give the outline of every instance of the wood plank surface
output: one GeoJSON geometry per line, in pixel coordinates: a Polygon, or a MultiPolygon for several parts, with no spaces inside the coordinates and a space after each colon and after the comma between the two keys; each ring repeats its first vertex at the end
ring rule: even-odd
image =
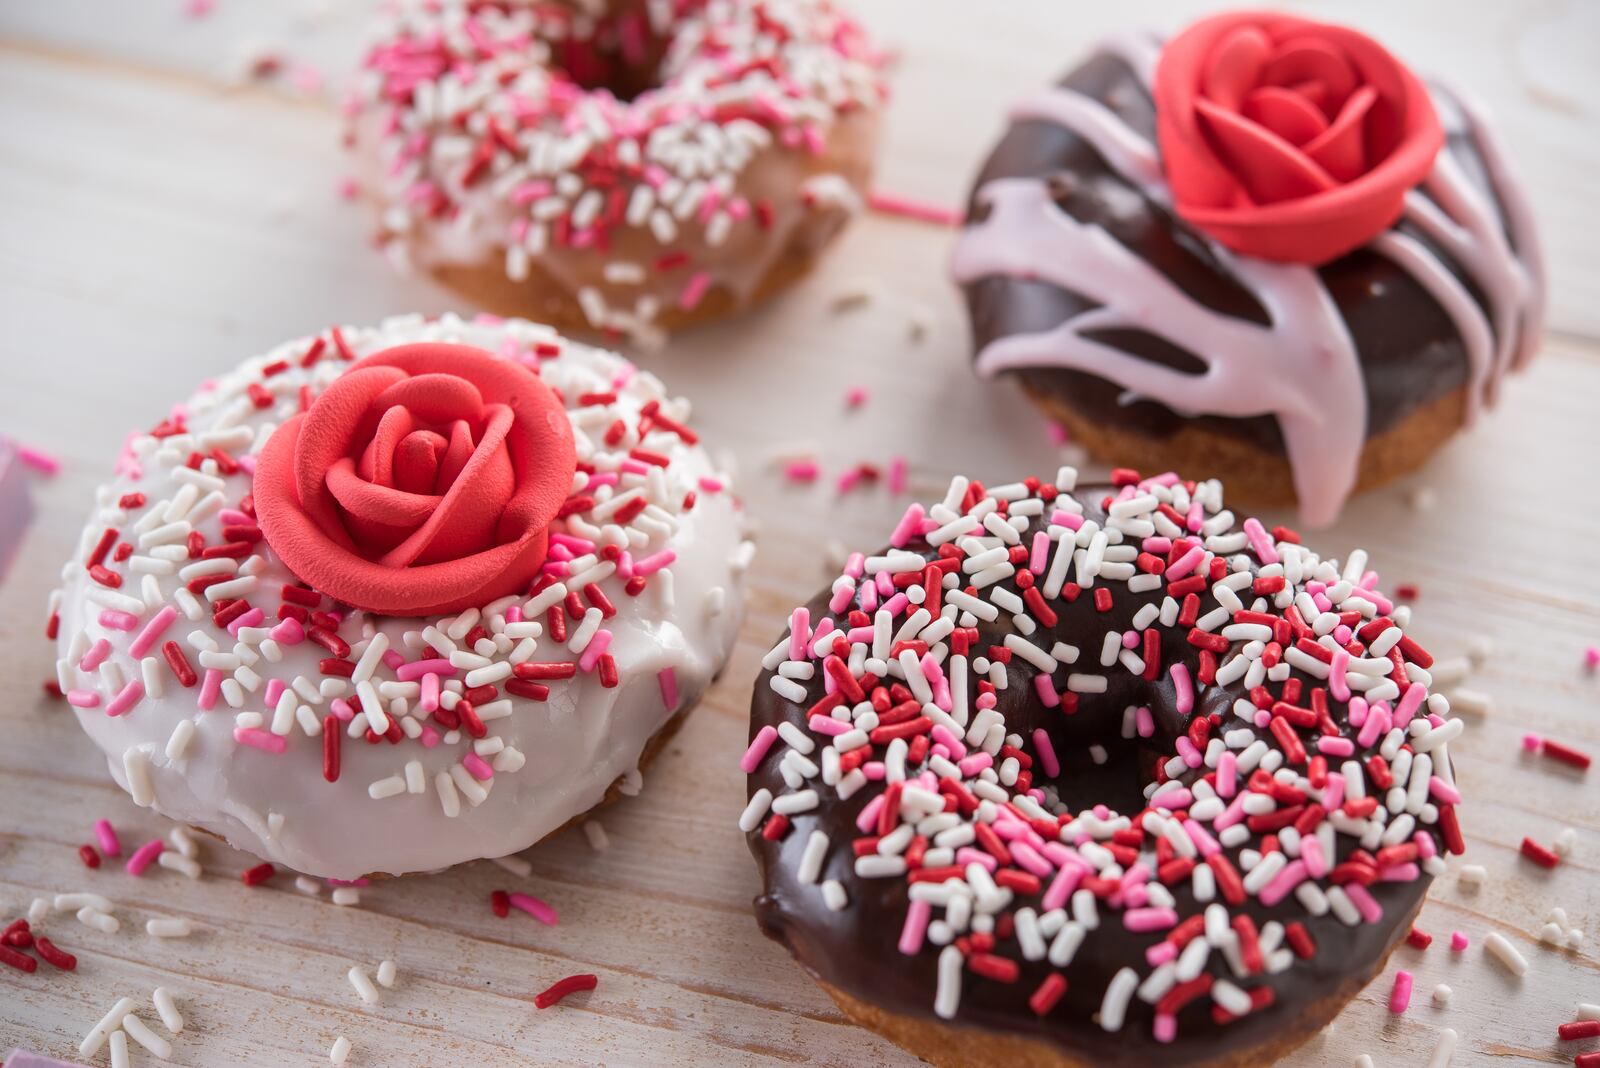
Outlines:
{"type": "MultiPolygon", "coordinates": [[[[34,895],[93,888],[118,902],[123,931],[109,936],[57,917],[48,925],[81,959],[73,975],[0,971],[0,1051],[19,1043],[64,1056],[119,995],[147,1002],[157,984],[177,991],[187,1022],[171,1064],[322,1064],[336,1034],[353,1040],[352,1064],[911,1064],[910,1058],[848,1022],[751,920],[755,871],[734,823],[744,791],[736,766],[757,662],[793,606],[828,578],[830,545],[877,546],[907,502],[878,487],[837,497],[830,478],[853,463],[909,457],[914,495],[933,496],[956,471],[995,480],[1055,467],[1042,422],[1010,384],[973,382],[963,313],[943,270],[951,233],[895,218],[864,216],[808,280],[769,308],[680,338],[647,364],[692,400],[706,442],[736,457],[740,490],[762,527],[742,640],[726,674],[632,798],[601,814],[611,848],[597,853],[575,832],[529,852],[526,881],[485,863],[371,886],[352,909],[296,893],[287,877],[251,891],[234,878],[254,861],[214,842],[204,846],[205,878],[83,871],[73,851],[103,814],[133,843],[166,832],[165,822],[124,798],[63,708],[36,696],[54,655],[41,636],[44,598],[127,429],[150,422],[197,380],[287,336],[404,311],[454,308],[449,293],[391,275],[366,243],[366,221],[333,194],[343,169],[332,90],[228,86],[240,57],[267,48],[333,77],[353,61],[372,5],[222,2],[209,20],[185,21],[179,1],[55,0],[0,8],[0,431],[62,456],[63,473],[34,487],[38,516],[0,591],[0,669],[11,682],[0,720],[0,919],[20,914],[34,895]],[[558,928],[495,918],[483,904],[490,888],[522,886],[559,908],[558,928]],[[596,971],[601,988],[555,1011],[536,1012],[531,995],[573,971],[596,971]],[[376,1007],[358,1001],[344,971],[394,958],[401,978],[376,1007]],[[826,478],[801,492],[781,484],[774,457],[815,455],[826,478]],[[165,942],[142,933],[150,915],[187,916],[197,934],[165,942]],[[841,396],[858,384],[873,394],[866,408],[847,413],[841,396]],[[866,288],[867,306],[836,313],[838,295],[866,288]]],[[[1438,655],[1491,649],[1468,685],[1494,698],[1458,746],[1470,856],[1490,877],[1476,892],[1449,876],[1437,883],[1420,923],[1439,938],[1425,954],[1402,947],[1391,964],[1416,972],[1418,996],[1404,1018],[1387,1013],[1388,974],[1288,1064],[1350,1064],[1365,1051],[1381,1066],[1425,1064],[1441,1026],[1462,1034],[1455,1064],[1571,1063],[1554,1030],[1580,1000],[1600,1002],[1600,807],[1592,781],[1519,751],[1529,729],[1600,750],[1600,679],[1582,668],[1582,648],[1600,641],[1600,520],[1590,504],[1600,432],[1600,266],[1591,201],[1600,160],[1600,80],[1591,61],[1600,6],[1359,2],[1291,5],[1369,27],[1416,66],[1470,86],[1499,113],[1543,223],[1552,279],[1551,340],[1530,373],[1510,383],[1501,407],[1407,482],[1358,499],[1317,544],[1331,554],[1364,545],[1388,581],[1418,585],[1415,632],[1438,655]],[[1548,841],[1568,825],[1580,834],[1575,855],[1548,874],[1517,856],[1524,834],[1548,841]],[[1540,947],[1536,932],[1554,903],[1592,935],[1577,952],[1540,947]],[[1483,935],[1499,929],[1531,959],[1531,974],[1516,981],[1483,956],[1483,935]],[[1444,946],[1454,928],[1474,941],[1459,957],[1444,946]],[[1455,990],[1446,1010],[1428,1000],[1441,981],[1455,990]]],[[[901,56],[880,168],[883,188],[954,205],[1003,120],[1004,106],[1121,24],[1177,25],[1205,5],[861,0],[868,21],[901,56]]]]}

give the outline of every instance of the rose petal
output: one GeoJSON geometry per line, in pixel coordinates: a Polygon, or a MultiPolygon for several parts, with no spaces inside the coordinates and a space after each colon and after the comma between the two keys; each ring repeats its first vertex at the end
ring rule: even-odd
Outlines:
{"type": "Polygon", "coordinates": [[[438,563],[486,551],[496,543],[501,514],[516,492],[516,472],[505,449],[505,438],[514,417],[504,405],[491,405],[482,436],[457,477],[424,522],[400,544],[383,555],[378,561],[392,567],[438,563]]]}
{"type": "Polygon", "coordinates": [[[394,485],[393,455],[401,440],[415,428],[415,421],[407,408],[395,406],[382,411],[376,428],[362,453],[357,469],[362,478],[386,486],[394,485]]]}
{"type": "Polygon", "coordinates": [[[1302,96],[1283,87],[1267,86],[1253,91],[1247,96],[1240,110],[1241,115],[1267,129],[1285,141],[1296,146],[1303,146],[1319,137],[1328,127],[1328,121],[1319,110],[1302,96]]]}
{"type": "Polygon", "coordinates": [[[374,406],[406,408],[417,423],[440,429],[461,418],[476,418],[481,412],[486,399],[471,380],[454,375],[439,373],[421,373],[398,380],[374,400],[374,406]]]}
{"type": "Polygon", "coordinates": [[[1319,83],[1325,96],[1322,105],[1329,120],[1361,82],[1342,48],[1324,38],[1300,35],[1287,38],[1278,43],[1261,76],[1261,84],[1288,87],[1305,82],[1319,83]]]}
{"type": "Polygon", "coordinates": [[[1297,149],[1268,130],[1232,112],[1225,111],[1202,98],[1195,101],[1195,108],[1212,143],[1255,204],[1267,204],[1306,197],[1335,188],[1337,184],[1329,175],[1297,149]]]}
{"type": "Polygon", "coordinates": [[[436,511],[441,498],[431,494],[418,494],[377,484],[361,478],[353,462],[347,458],[340,458],[327,472],[326,483],[330,492],[338,502],[344,527],[367,558],[375,558],[390,551],[408,537],[436,511]]]}
{"type": "Polygon", "coordinates": [[[1254,25],[1244,25],[1229,31],[1214,46],[1202,71],[1201,94],[1221,107],[1230,110],[1237,110],[1250,90],[1259,84],[1264,67],[1272,52],[1272,42],[1264,30],[1254,25]]]}
{"type": "Polygon", "coordinates": [[[450,427],[446,451],[441,459],[438,485],[441,492],[447,491],[460,475],[473,454],[475,446],[471,430],[464,422],[458,421],[450,427]]]}
{"type": "Polygon", "coordinates": [[[1305,154],[1341,182],[1352,181],[1368,170],[1367,155],[1366,120],[1378,100],[1376,91],[1369,86],[1363,86],[1350,95],[1335,122],[1320,135],[1302,146],[1305,154]]]}
{"type": "Polygon", "coordinates": [[[443,488],[438,481],[440,458],[449,443],[434,430],[414,430],[402,439],[392,454],[393,476],[392,485],[406,492],[424,494],[438,494],[443,488]]]}
{"type": "MultiPolygon", "coordinates": [[[[306,412],[292,417],[298,428],[293,437],[296,443],[290,471],[294,499],[312,521],[353,552],[357,545],[348,537],[337,503],[325,485],[325,473],[340,459],[351,455],[371,434],[361,434],[372,401],[391,385],[405,376],[399,369],[377,365],[357,365],[338,378],[318,397],[314,405],[320,409],[317,420],[308,420],[306,412]]],[[[268,443],[278,437],[275,431],[268,443]]]]}

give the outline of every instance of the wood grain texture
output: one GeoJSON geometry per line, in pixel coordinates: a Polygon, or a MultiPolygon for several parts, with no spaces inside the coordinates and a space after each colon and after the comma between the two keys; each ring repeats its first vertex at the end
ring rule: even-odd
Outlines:
{"type": "MultiPolygon", "coordinates": [[[[736,768],[757,661],[796,604],[823,582],[828,543],[879,544],[905,503],[876,488],[837,499],[827,484],[796,493],[780,485],[771,458],[791,451],[816,455],[826,471],[908,455],[915,494],[933,496],[956,470],[993,480],[1054,468],[1041,421],[1010,384],[973,385],[963,316],[943,273],[949,233],[880,216],[861,219],[813,277],[752,317],[688,334],[648,364],[693,401],[705,440],[739,458],[742,492],[763,526],[743,639],[725,676],[649,774],[644,793],[602,815],[612,848],[597,854],[574,832],[532,852],[526,888],[559,908],[560,927],[495,918],[484,905],[489,889],[524,883],[488,864],[371,886],[356,909],[298,895],[285,877],[252,891],[233,878],[253,861],[209,843],[199,883],[158,868],[139,881],[114,868],[86,874],[73,852],[105,814],[133,845],[167,829],[116,791],[64,708],[35,697],[53,656],[39,635],[45,593],[125,432],[153,420],[203,376],[290,335],[403,311],[445,311],[451,298],[425,282],[393,278],[365,243],[365,219],[336,201],[338,122],[331,104],[271,89],[224,90],[227,65],[252,41],[336,72],[355,56],[368,4],[331,9],[225,1],[212,21],[185,23],[176,0],[131,4],[58,0],[0,6],[0,369],[0,430],[63,456],[62,476],[37,486],[38,520],[0,591],[0,667],[15,685],[0,712],[0,918],[17,915],[34,895],[91,887],[118,901],[123,931],[106,936],[59,917],[48,928],[81,959],[75,974],[0,972],[0,1050],[19,1042],[64,1055],[116,997],[174,988],[190,1025],[175,1043],[174,1065],[317,1064],[341,1032],[356,1045],[350,1064],[912,1064],[910,1058],[850,1024],[750,919],[755,870],[734,825],[744,791],[736,768]],[[399,962],[400,982],[376,1007],[361,1004],[343,973],[387,956],[399,962]],[[596,971],[599,990],[538,1013],[531,995],[573,971],[596,971]],[[195,936],[163,942],[141,932],[149,915],[189,916],[195,936]],[[876,295],[866,307],[835,314],[834,298],[866,284],[876,295]],[[847,414],[841,394],[858,383],[874,394],[866,409],[847,414]]],[[[1440,939],[1425,954],[1403,947],[1390,965],[1415,972],[1418,993],[1406,1017],[1387,1014],[1388,974],[1288,1064],[1424,1064],[1441,1025],[1462,1033],[1455,1065],[1571,1061],[1553,1033],[1577,1000],[1600,1001],[1594,936],[1576,953],[1539,947],[1535,932],[1553,903],[1591,932],[1600,926],[1600,804],[1590,781],[1519,753],[1520,734],[1532,729],[1600,750],[1600,680],[1582,670],[1581,648],[1600,639],[1600,573],[1585,564],[1600,536],[1592,506],[1600,381],[1600,265],[1592,216],[1600,82],[1587,58],[1600,23],[1589,3],[1489,7],[1361,2],[1292,5],[1370,27],[1416,66],[1470,85],[1498,111],[1542,217],[1553,281],[1551,342],[1531,373],[1510,383],[1501,408],[1402,485],[1359,498],[1317,543],[1330,553],[1365,545],[1388,580],[1419,585],[1416,632],[1439,655],[1459,654],[1480,637],[1495,650],[1470,684],[1496,698],[1458,746],[1471,860],[1490,869],[1489,884],[1473,893],[1450,877],[1437,884],[1420,922],[1440,939]],[[1576,855],[1549,874],[1517,857],[1523,834],[1549,841],[1565,825],[1580,832],[1576,855]],[[1499,929],[1530,957],[1532,973],[1519,982],[1483,958],[1482,938],[1499,929]],[[1452,928],[1468,932],[1474,947],[1457,959],[1444,945],[1452,928]],[[1441,981],[1456,991],[1450,1009],[1434,1009],[1427,995],[1441,981]],[[1437,501],[1425,510],[1409,502],[1421,486],[1437,501]]],[[[883,187],[954,204],[1001,124],[1005,103],[1063,67],[1098,35],[1129,21],[1176,25],[1203,4],[1063,5],[1042,0],[980,6],[952,0],[872,0],[860,6],[902,60],[883,156],[883,187]]]]}

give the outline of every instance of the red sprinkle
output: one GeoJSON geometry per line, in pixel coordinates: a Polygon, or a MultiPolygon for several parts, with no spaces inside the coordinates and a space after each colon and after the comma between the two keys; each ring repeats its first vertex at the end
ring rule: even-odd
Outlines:
{"type": "Polygon", "coordinates": [[[1591,765],[1591,757],[1582,751],[1548,739],[1543,739],[1541,747],[1542,754],[1585,771],[1591,765]]]}
{"type": "Polygon", "coordinates": [[[554,1005],[573,993],[594,990],[599,983],[596,975],[586,973],[569,976],[560,980],[536,996],[534,1000],[536,1008],[544,1009],[554,1005]]]}
{"type": "Polygon", "coordinates": [[[1522,855],[1547,869],[1554,869],[1560,862],[1560,858],[1556,853],[1526,836],[1522,841],[1520,848],[1522,855]]]}
{"type": "Polygon", "coordinates": [[[34,947],[39,956],[48,963],[61,970],[70,971],[75,970],[77,963],[77,957],[58,948],[46,936],[40,935],[35,938],[34,947]]]}
{"type": "Polygon", "coordinates": [[[91,844],[83,844],[78,849],[78,856],[86,868],[95,869],[100,868],[101,862],[100,855],[91,844]]]}
{"type": "Polygon", "coordinates": [[[253,887],[262,883],[273,876],[276,872],[275,866],[269,862],[264,862],[245,871],[241,874],[241,881],[247,886],[253,887]]]}
{"type": "Polygon", "coordinates": [[[1558,1027],[1558,1037],[1563,1041],[1572,1041],[1600,1037],[1600,1020],[1583,1020],[1563,1024],[1558,1027]]]}
{"type": "Polygon", "coordinates": [[[508,916],[510,907],[509,900],[509,894],[503,890],[493,890],[490,896],[491,909],[497,917],[504,918],[508,916]]]}
{"type": "Polygon", "coordinates": [[[1416,949],[1423,950],[1427,949],[1433,940],[1432,936],[1413,926],[1407,936],[1407,943],[1416,949]]]}
{"type": "Polygon", "coordinates": [[[1058,972],[1051,972],[1030,997],[1028,1003],[1031,1010],[1038,1016],[1045,1016],[1051,1011],[1065,993],[1068,987],[1067,979],[1058,972]]]}
{"type": "Polygon", "coordinates": [[[38,964],[34,958],[4,944],[0,944],[0,962],[27,973],[35,972],[38,964]]]}

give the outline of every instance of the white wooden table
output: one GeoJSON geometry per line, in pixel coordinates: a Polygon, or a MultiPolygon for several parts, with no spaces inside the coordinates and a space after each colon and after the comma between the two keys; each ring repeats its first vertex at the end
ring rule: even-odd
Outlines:
{"type": "MultiPolygon", "coordinates": [[[[336,1034],[355,1042],[351,1064],[908,1064],[908,1057],[849,1024],[750,919],[755,871],[733,822],[744,794],[736,767],[757,660],[790,608],[827,577],[821,559],[829,539],[876,545],[905,505],[878,488],[835,500],[829,479],[800,494],[783,486],[770,457],[789,448],[814,453],[830,476],[857,462],[911,457],[914,492],[930,496],[957,470],[993,480],[1054,468],[1043,426],[1010,385],[973,384],[962,312],[942,269],[949,232],[883,216],[863,218],[810,281],[758,314],[681,338],[650,365],[694,402],[704,438],[739,457],[742,491],[764,526],[744,638],[725,677],[649,776],[643,795],[602,815],[612,848],[597,854],[575,833],[533,851],[527,881],[487,864],[370,887],[358,909],[296,894],[286,877],[252,892],[234,877],[253,860],[211,843],[198,883],[161,869],[137,881],[116,869],[86,874],[74,852],[103,814],[134,844],[168,829],[117,791],[63,707],[37,696],[53,655],[40,636],[44,595],[126,430],[153,420],[198,379],[280,339],[338,322],[452,307],[448,293],[392,277],[366,244],[366,222],[333,194],[344,168],[332,102],[282,85],[228,91],[241,56],[268,48],[337,76],[357,53],[368,6],[225,0],[208,20],[184,20],[181,0],[14,0],[0,9],[0,431],[62,455],[64,472],[37,487],[39,518],[0,593],[0,668],[11,685],[0,709],[0,919],[18,915],[35,895],[92,887],[119,901],[123,932],[107,936],[59,918],[49,926],[80,958],[76,974],[0,972],[0,1052],[15,1042],[63,1055],[120,994],[147,1002],[158,983],[177,991],[190,1026],[176,1041],[173,1064],[321,1064],[336,1034]],[[524,886],[561,910],[558,928],[492,917],[484,899],[500,886],[524,886]],[[345,969],[396,959],[401,981],[373,1008],[354,997],[345,969]],[[555,1011],[536,1012],[530,997],[556,977],[596,971],[601,987],[555,1011]],[[182,941],[147,939],[141,922],[153,913],[190,917],[198,933],[182,941]],[[832,300],[866,280],[880,295],[867,307],[835,314],[832,300]],[[873,391],[867,408],[847,414],[840,398],[854,384],[873,391]],[[932,405],[959,417],[959,428],[922,419],[932,405]],[[912,317],[927,316],[927,340],[909,340],[912,317]]],[[[1577,953],[1541,948],[1535,934],[1551,904],[1600,932],[1600,810],[1593,781],[1519,754],[1519,736],[1531,729],[1600,751],[1600,680],[1582,669],[1582,647],[1600,640],[1600,518],[1592,508],[1600,383],[1600,261],[1592,202],[1600,145],[1593,43],[1600,38],[1600,6],[1575,0],[1515,5],[1296,3],[1372,29],[1415,65],[1472,86],[1497,109],[1540,211],[1554,284],[1547,351],[1488,421],[1405,484],[1359,499],[1320,541],[1331,552],[1366,545],[1389,581],[1418,584],[1417,630],[1436,654],[1462,653],[1480,636],[1495,650],[1471,684],[1496,699],[1459,747],[1471,860],[1490,870],[1482,891],[1441,880],[1420,921],[1440,939],[1424,954],[1402,947],[1391,964],[1416,972],[1418,996],[1406,1017],[1388,1015],[1386,975],[1292,1064],[1423,1064],[1442,1025],[1462,1033],[1456,1065],[1570,1061],[1554,1034],[1578,1000],[1600,1001],[1596,936],[1577,953]],[[1549,841],[1565,825],[1579,830],[1578,851],[1551,874],[1516,855],[1523,834],[1549,841]],[[1520,982],[1484,959],[1482,937],[1500,929],[1533,963],[1520,982]],[[1474,940],[1460,959],[1444,947],[1453,928],[1474,940]],[[1428,1000],[1440,981],[1456,990],[1446,1011],[1428,1000]],[[1437,500],[1430,509],[1410,503],[1421,486],[1437,500]],[[1487,518],[1512,534],[1486,537],[1487,518]]],[[[954,204],[1000,126],[1005,102],[1055,73],[1120,21],[1177,25],[1202,5],[863,0],[869,22],[904,55],[880,170],[883,189],[954,204]]]]}

